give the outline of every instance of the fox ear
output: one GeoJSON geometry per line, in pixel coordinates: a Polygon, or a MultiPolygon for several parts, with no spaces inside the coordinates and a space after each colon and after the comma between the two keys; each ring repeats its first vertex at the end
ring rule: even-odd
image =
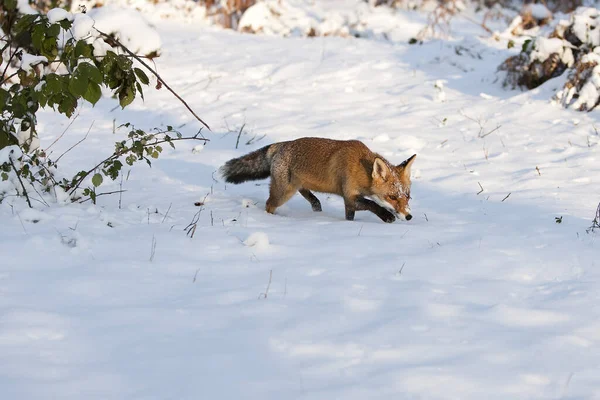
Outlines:
{"type": "Polygon", "coordinates": [[[386,180],[388,176],[390,173],[389,168],[385,162],[379,158],[376,158],[373,165],[372,177],[384,180],[386,180]]]}
{"type": "Polygon", "coordinates": [[[411,167],[416,158],[417,154],[414,154],[396,167],[401,174],[408,178],[410,178],[411,167]]]}

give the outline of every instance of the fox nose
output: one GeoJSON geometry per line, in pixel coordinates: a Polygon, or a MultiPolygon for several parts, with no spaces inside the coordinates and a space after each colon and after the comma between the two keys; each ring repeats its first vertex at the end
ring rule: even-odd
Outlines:
{"type": "Polygon", "coordinates": [[[407,214],[405,218],[406,218],[407,222],[408,221],[412,219],[412,215],[411,214],[407,214]]]}

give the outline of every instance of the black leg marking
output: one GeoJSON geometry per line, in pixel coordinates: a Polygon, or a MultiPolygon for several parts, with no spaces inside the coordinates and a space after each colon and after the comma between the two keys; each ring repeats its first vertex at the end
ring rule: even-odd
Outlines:
{"type": "Polygon", "coordinates": [[[322,210],[321,204],[319,200],[310,190],[304,189],[300,189],[299,192],[311,205],[313,211],[317,212],[321,212],[322,210]]]}
{"type": "Polygon", "coordinates": [[[355,216],[355,210],[348,207],[346,207],[345,212],[345,214],[346,220],[351,221],[353,221],[355,216]]]}
{"type": "Polygon", "coordinates": [[[365,198],[359,198],[356,202],[356,210],[365,210],[373,212],[376,215],[383,221],[387,223],[392,223],[397,219],[393,213],[382,207],[373,201],[365,198]]]}
{"type": "Polygon", "coordinates": [[[356,207],[356,203],[354,200],[344,199],[345,209],[345,214],[346,220],[351,221],[353,221],[355,216],[356,207]]]}

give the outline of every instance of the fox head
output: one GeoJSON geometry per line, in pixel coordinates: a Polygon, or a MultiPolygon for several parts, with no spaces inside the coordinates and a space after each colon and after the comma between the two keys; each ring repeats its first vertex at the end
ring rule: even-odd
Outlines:
{"type": "Polygon", "coordinates": [[[402,219],[408,220],[412,219],[411,212],[409,206],[411,183],[410,177],[411,167],[416,157],[415,154],[397,166],[393,166],[381,158],[375,158],[372,173],[372,189],[373,193],[371,196],[376,203],[390,211],[402,219]]]}

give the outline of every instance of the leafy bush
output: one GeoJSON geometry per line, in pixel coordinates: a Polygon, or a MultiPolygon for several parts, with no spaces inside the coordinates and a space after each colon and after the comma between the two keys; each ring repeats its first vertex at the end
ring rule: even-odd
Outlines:
{"type": "Polygon", "coordinates": [[[145,72],[134,64],[135,59],[155,74],[161,83],[168,87],[164,81],[139,58],[114,38],[95,29],[92,19],[84,13],[72,14],[62,9],[52,9],[45,15],[27,10],[26,14],[21,13],[17,0],[5,0],[0,7],[1,48],[0,57],[1,77],[0,88],[0,168],[2,181],[13,184],[0,188],[0,197],[14,189],[31,204],[29,193],[36,191],[44,203],[42,192],[52,193],[55,199],[80,199],[82,195],[95,202],[96,188],[102,184],[104,176],[115,180],[121,171],[122,159],[128,164],[143,160],[150,164],[150,159],[157,158],[162,150],[161,144],[185,139],[206,140],[197,136],[185,138],[171,129],[149,133],[132,127],[127,139],[116,143],[114,153],[92,168],[83,170],[70,179],[57,179],[55,175],[57,165],[39,146],[36,114],[42,108],[50,108],[68,117],[72,116],[81,100],[94,104],[102,97],[102,88],[109,88],[123,109],[138,96],[143,97],[143,85],[149,85],[149,79],[145,72]],[[78,190],[90,174],[92,185],[82,190],[78,190]]]}

